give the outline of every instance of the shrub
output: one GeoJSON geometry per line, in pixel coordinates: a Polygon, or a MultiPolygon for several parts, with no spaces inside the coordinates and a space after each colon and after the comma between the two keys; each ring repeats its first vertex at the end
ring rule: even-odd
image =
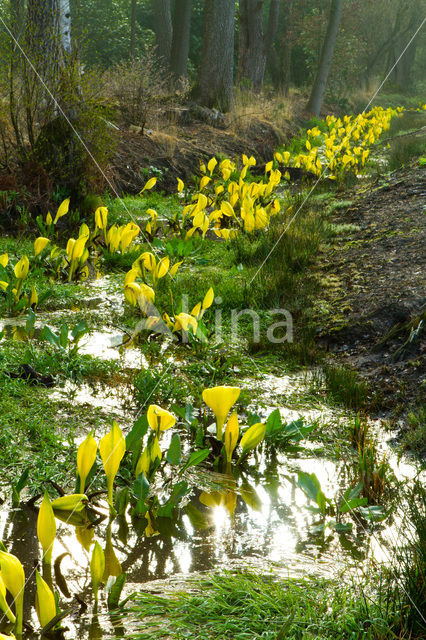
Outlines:
{"type": "Polygon", "coordinates": [[[155,48],[146,48],[142,57],[128,61],[121,62],[104,74],[105,93],[114,103],[123,124],[128,127],[133,126],[140,127],[140,132],[143,133],[147,123],[157,110],[171,107],[186,93],[184,88],[181,93],[172,90],[171,79],[161,67],[155,54],[155,48]]]}

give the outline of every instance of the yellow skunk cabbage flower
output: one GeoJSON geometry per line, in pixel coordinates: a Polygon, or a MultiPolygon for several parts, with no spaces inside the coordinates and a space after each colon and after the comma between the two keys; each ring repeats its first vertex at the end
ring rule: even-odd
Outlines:
{"type": "Polygon", "coordinates": [[[46,216],[46,223],[48,226],[49,228],[53,223],[53,219],[49,211],[46,216]]]}
{"type": "Polygon", "coordinates": [[[159,440],[157,436],[156,436],[153,441],[150,453],[150,457],[152,462],[155,462],[156,459],[161,460],[162,458],[162,452],[159,444],[159,440]]]}
{"type": "Polygon", "coordinates": [[[129,246],[140,232],[140,227],[132,223],[128,223],[123,229],[120,240],[120,250],[124,253],[129,246]]]}
{"type": "Polygon", "coordinates": [[[223,386],[218,386],[209,389],[205,389],[202,394],[204,402],[211,408],[215,415],[217,428],[217,437],[220,441],[222,438],[222,434],[223,426],[231,408],[238,399],[241,390],[237,387],[223,386]]]}
{"type": "Polygon", "coordinates": [[[258,444],[264,439],[266,431],[266,426],[261,423],[256,423],[249,428],[245,433],[242,438],[240,444],[242,448],[242,453],[240,459],[249,451],[257,447],[258,444]]]}
{"type": "Polygon", "coordinates": [[[210,173],[211,176],[213,172],[218,163],[217,159],[214,157],[212,157],[209,161],[207,167],[207,168],[210,173]]]}
{"type": "Polygon", "coordinates": [[[41,576],[39,572],[36,569],[36,582],[37,588],[35,601],[36,611],[41,627],[44,628],[57,615],[56,610],[56,603],[54,594],[48,585],[41,576]]]}
{"type": "Polygon", "coordinates": [[[0,265],[4,267],[6,267],[8,263],[8,255],[9,254],[5,253],[1,255],[0,256],[0,265]]]}
{"type": "Polygon", "coordinates": [[[149,271],[153,271],[156,266],[156,259],[154,255],[150,252],[145,252],[140,255],[136,261],[132,264],[132,269],[140,269],[140,264],[144,268],[148,269],[149,271]]]}
{"type": "Polygon", "coordinates": [[[157,405],[150,405],[147,412],[147,417],[148,423],[152,430],[156,432],[167,430],[174,426],[176,422],[176,417],[170,412],[162,408],[157,405]]]}
{"type": "MultiPolygon", "coordinates": [[[[6,599],[6,587],[0,575],[0,609],[6,616],[11,623],[14,624],[16,620],[15,616],[8,606],[6,599]]],[[[1,634],[0,637],[1,639],[1,634]]]]}
{"type": "Polygon", "coordinates": [[[157,178],[155,177],[151,178],[151,180],[150,178],[141,191],[139,195],[141,195],[145,190],[149,190],[153,188],[155,185],[157,181],[157,178]]]}
{"type": "Polygon", "coordinates": [[[105,230],[107,226],[108,211],[107,207],[102,206],[97,208],[94,215],[95,215],[95,230],[97,229],[101,229],[105,230]]]}
{"type": "Polygon", "coordinates": [[[9,283],[4,281],[0,281],[0,289],[4,290],[5,292],[9,285],[9,283]]]}
{"type": "Polygon", "coordinates": [[[181,264],[182,264],[182,261],[176,263],[170,268],[169,272],[169,276],[174,277],[179,269],[181,264]]]}
{"type": "Polygon", "coordinates": [[[96,459],[97,449],[97,444],[91,432],[90,432],[84,441],[80,445],[77,452],[77,467],[80,480],[80,493],[84,495],[86,480],[96,459]]]}
{"type": "Polygon", "coordinates": [[[96,541],[92,554],[90,565],[90,570],[92,582],[92,586],[94,594],[95,600],[95,607],[98,602],[98,597],[99,587],[103,577],[105,570],[105,557],[104,552],[98,541],[96,541]]]}
{"type": "Polygon", "coordinates": [[[6,635],[2,633],[0,633],[0,640],[16,640],[16,637],[13,635],[6,635]]]}
{"type": "Polygon", "coordinates": [[[148,523],[145,529],[145,533],[146,537],[152,537],[159,534],[159,531],[158,531],[154,528],[150,514],[148,511],[145,515],[146,520],[147,519],[148,523]]]}
{"type": "Polygon", "coordinates": [[[69,239],[66,246],[66,252],[69,260],[73,259],[72,258],[73,248],[75,244],[76,240],[73,238],[69,238],[69,239]]]}
{"type": "Polygon", "coordinates": [[[29,306],[33,308],[33,309],[37,306],[38,302],[38,294],[34,286],[31,289],[31,293],[29,301],[29,306]]]}
{"type": "Polygon", "coordinates": [[[196,318],[198,318],[199,315],[201,311],[201,302],[198,302],[191,311],[190,314],[196,318]]]}
{"type": "Polygon", "coordinates": [[[29,261],[27,256],[25,255],[18,261],[14,268],[14,273],[17,279],[19,280],[23,280],[27,277],[29,269],[29,261]]]}
{"type": "Polygon", "coordinates": [[[50,241],[48,238],[42,237],[38,237],[34,242],[34,255],[35,257],[40,254],[50,241]]]}
{"type": "Polygon", "coordinates": [[[139,275],[139,271],[137,269],[133,268],[125,275],[124,286],[126,286],[131,283],[134,283],[136,279],[139,275]]]}
{"type": "Polygon", "coordinates": [[[113,483],[126,449],[123,434],[117,423],[113,421],[111,431],[100,440],[99,447],[104,469],[107,479],[108,497],[108,501],[111,511],[114,512],[113,503],[113,483]]]}
{"type": "Polygon", "coordinates": [[[203,310],[205,310],[209,308],[212,304],[214,299],[214,291],[212,287],[210,287],[203,300],[202,306],[203,310]]]}
{"type": "Polygon", "coordinates": [[[153,271],[153,276],[155,280],[163,278],[167,273],[170,265],[170,260],[168,256],[167,256],[159,260],[159,261],[155,268],[154,273],[153,271]]]}
{"type": "Polygon", "coordinates": [[[88,502],[88,497],[84,494],[72,494],[68,495],[62,496],[54,500],[51,504],[54,511],[61,512],[66,512],[77,513],[83,511],[88,502]]]}
{"type": "MultiPolygon", "coordinates": [[[[58,209],[54,221],[53,219],[53,224],[57,224],[55,223],[62,217],[68,213],[69,207],[70,199],[68,198],[61,203],[58,209]]],[[[47,222],[47,217],[46,220],[47,222]]]]}
{"type": "Polygon", "coordinates": [[[178,193],[182,193],[183,190],[185,186],[183,181],[179,178],[177,178],[178,187],[177,188],[178,193]]]}
{"type": "Polygon", "coordinates": [[[25,582],[25,575],[22,565],[17,557],[12,554],[0,550],[0,575],[6,588],[11,594],[14,600],[15,608],[16,622],[15,631],[18,635],[22,635],[23,617],[23,605],[25,582]]]}
{"type": "Polygon", "coordinates": [[[37,522],[37,535],[43,550],[43,560],[50,565],[52,558],[53,545],[56,535],[56,522],[52,506],[47,492],[45,492],[43,500],[40,507],[37,522]]]}
{"type": "Polygon", "coordinates": [[[211,180],[212,179],[208,176],[203,176],[203,178],[201,179],[199,187],[200,191],[204,189],[204,187],[206,187],[211,180]]]}
{"type": "Polygon", "coordinates": [[[142,472],[147,476],[150,468],[151,458],[149,449],[146,446],[140,456],[135,469],[135,473],[136,479],[142,472]]]}
{"type": "Polygon", "coordinates": [[[84,252],[85,246],[87,240],[87,236],[83,235],[82,235],[75,241],[72,247],[71,260],[78,260],[82,257],[84,252]]]}
{"type": "Polygon", "coordinates": [[[175,323],[173,329],[174,331],[178,331],[182,330],[188,332],[191,328],[195,335],[198,325],[196,318],[186,313],[182,312],[175,317],[175,323]]]}
{"type": "Polygon", "coordinates": [[[224,444],[228,464],[232,459],[232,454],[236,446],[238,441],[239,431],[238,416],[236,412],[233,412],[230,417],[227,424],[224,434],[224,444]]]}

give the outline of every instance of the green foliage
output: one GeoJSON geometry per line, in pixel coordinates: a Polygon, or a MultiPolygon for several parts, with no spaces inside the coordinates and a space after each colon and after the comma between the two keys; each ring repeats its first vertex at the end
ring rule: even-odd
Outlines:
{"type": "Polygon", "coordinates": [[[335,582],[316,578],[278,578],[272,574],[264,575],[248,571],[234,573],[226,572],[216,573],[197,581],[191,581],[191,593],[184,593],[185,583],[182,590],[173,596],[136,593],[131,596],[132,612],[139,620],[139,628],[133,637],[137,640],[157,640],[166,636],[181,640],[222,640],[226,638],[260,640],[274,640],[310,638],[343,640],[359,638],[360,629],[366,629],[362,636],[367,640],[392,637],[393,622],[399,611],[396,603],[386,610],[384,599],[357,598],[354,587],[336,586],[335,582]]]}

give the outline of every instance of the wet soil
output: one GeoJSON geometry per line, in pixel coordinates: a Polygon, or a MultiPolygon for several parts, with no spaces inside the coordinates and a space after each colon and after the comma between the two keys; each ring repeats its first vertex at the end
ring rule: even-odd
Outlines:
{"type": "Polygon", "coordinates": [[[325,252],[322,272],[325,277],[336,276],[338,284],[328,293],[330,316],[322,331],[321,340],[330,352],[338,355],[339,363],[353,367],[367,380],[374,391],[377,406],[393,415],[404,413],[425,400],[426,344],[425,340],[426,308],[425,276],[426,270],[426,239],[425,216],[426,194],[426,168],[416,165],[394,172],[386,179],[355,192],[353,205],[343,212],[339,211],[336,223],[356,225],[348,236],[338,241],[332,249],[325,252]]]}

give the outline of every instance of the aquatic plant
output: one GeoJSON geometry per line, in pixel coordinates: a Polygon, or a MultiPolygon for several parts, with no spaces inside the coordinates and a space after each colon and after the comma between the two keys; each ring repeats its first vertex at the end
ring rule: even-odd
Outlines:
{"type": "Polygon", "coordinates": [[[77,468],[80,481],[80,493],[84,494],[85,490],[86,480],[95,462],[98,446],[91,431],[80,445],[77,452],[77,468]]]}
{"type": "Polygon", "coordinates": [[[113,421],[110,432],[103,437],[99,443],[99,449],[102,460],[105,473],[107,478],[108,502],[111,513],[114,514],[115,512],[113,504],[113,486],[114,480],[125,452],[125,441],[121,430],[117,423],[113,421]]]}
{"type": "Polygon", "coordinates": [[[216,436],[220,441],[222,438],[222,433],[224,424],[230,410],[238,399],[241,390],[237,387],[219,386],[203,390],[203,400],[212,410],[216,418],[216,436]]]}
{"type": "Polygon", "coordinates": [[[53,545],[56,535],[56,523],[52,505],[47,492],[45,492],[39,511],[37,522],[37,535],[43,551],[43,561],[50,565],[52,558],[53,545]]]}

